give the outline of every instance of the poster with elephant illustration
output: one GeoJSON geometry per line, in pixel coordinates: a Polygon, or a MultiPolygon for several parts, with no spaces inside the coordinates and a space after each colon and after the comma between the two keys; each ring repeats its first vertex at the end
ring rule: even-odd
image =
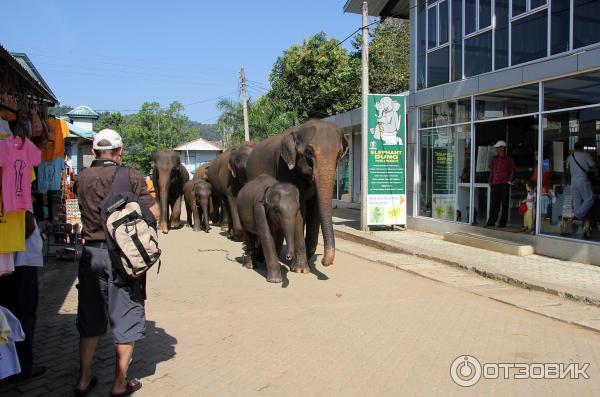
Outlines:
{"type": "Polygon", "coordinates": [[[406,225],[406,157],[405,150],[406,126],[405,95],[386,95],[370,94],[368,100],[368,138],[367,145],[368,149],[367,192],[367,225],[406,225]]]}

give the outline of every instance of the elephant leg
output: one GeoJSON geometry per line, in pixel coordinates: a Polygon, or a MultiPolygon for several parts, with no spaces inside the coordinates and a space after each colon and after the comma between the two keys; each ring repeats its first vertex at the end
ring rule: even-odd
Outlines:
{"type": "Polygon", "coordinates": [[[270,231],[264,207],[259,204],[254,207],[254,220],[265,260],[267,268],[267,282],[278,283],[282,282],[282,275],[273,237],[270,231]]]}
{"type": "Polygon", "coordinates": [[[307,206],[306,223],[306,235],[305,239],[307,260],[310,260],[314,255],[316,251],[318,240],[320,224],[320,220],[318,208],[318,204],[315,199],[313,205],[307,206]]]}
{"type": "Polygon", "coordinates": [[[170,225],[172,229],[176,229],[180,227],[181,227],[181,222],[180,218],[181,214],[181,205],[182,197],[180,194],[173,204],[170,221],[170,225]]]}
{"type": "Polygon", "coordinates": [[[203,222],[203,226],[206,233],[207,233],[211,230],[210,223],[210,216],[209,218],[210,211],[209,209],[210,201],[209,199],[208,201],[202,204],[201,203],[202,211],[202,212],[200,216],[200,220],[203,222]]]}
{"type": "Polygon", "coordinates": [[[254,237],[247,233],[244,233],[244,254],[243,263],[244,267],[250,269],[254,268],[253,263],[256,253],[255,248],[256,242],[254,237]]]}
{"type": "Polygon", "coordinates": [[[241,224],[237,210],[237,206],[235,198],[233,195],[228,195],[227,199],[227,203],[229,208],[229,216],[230,214],[229,223],[230,224],[229,231],[230,236],[234,239],[239,239],[242,235],[242,231],[241,224]]]}
{"type": "Polygon", "coordinates": [[[299,211],[296,217],[295,230],[295,248],[296,250],[294,258],[290,266],[290,270],[294,272],[303,273],[309,273],[310,271],[306,255],[306,249],[304,235],[304,219],[300,211],[299,211]]]}
{"type": "Polygon", "coordinates": [[[192,219],[192,215],[193,211],[188,202],[186,200],[185,205],[186,209],[186,213],[187,223],[189,227],[193,227],[192,219]]]}
{"type": "Polygon", "coordinates": [[[192,208],[194,225],[193,230],[196,231],[200,231],[202,226],[198,204],[197,202],[194,202],[192,208]]]}
{"type": "Polygon", "coordinates": [[[221,209],[222,213],[221,222],[221,231],[227,231],[229,230],[230,218],[229,208],[224,199],[221,203],[221,209]]]}

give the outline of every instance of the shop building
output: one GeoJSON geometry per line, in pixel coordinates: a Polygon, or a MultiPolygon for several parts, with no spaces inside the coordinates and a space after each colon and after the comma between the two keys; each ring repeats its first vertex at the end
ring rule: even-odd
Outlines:
{"type": "MultiPolygon", "coordinates": [[[[410,93],[408,99],[407,159],[408,227],[415,229],[436,232],[467,232],[533,244],[538,254],[600,264],[600,198],[600,185],[593,177],[594,204],[583,221],[573,220],[573,197],[577,195],[570,183],[570,171],[566,163],[577,142],[583,143],[583,148],[599,166],[600,136],[600,2],[583,0],[414,0],[407,1],[368,1],[370,16],[409,18],[411,25],[410,93]],[[510,188],[507,228],[484,228],[490,212],[489,162],[494,153],[493,145],[500,140],[507,142],[507,151],[517,165],[510,188]],[[520,202],[527,196],[525,184],[531,182],[536,193],[534,235],[521,233],[523,218],[519,213],[520,202]]],[[[348,0],[344,7],[345,12],[360,13],[362,0],[348,0]]]]}

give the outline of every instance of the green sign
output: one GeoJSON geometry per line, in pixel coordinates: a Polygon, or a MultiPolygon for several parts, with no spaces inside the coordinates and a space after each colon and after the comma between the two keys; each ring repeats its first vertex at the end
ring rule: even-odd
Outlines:
{"type": "Polygon", "coordinates": [[[367,145],[368,149],[367,194],[367,225],[381,225],[406,224],[406,154],[405,150],[406,130],[406,108],[404,95],[377,95],[373,94],[368,97],[368,138],[367,145]]]}
{"type": "Polygon", "coordinates": [[[434,148],[432,152],[433,156],[432,163],[432,194],[456,194],[455,162],[455,158],[454,154],[451,150],[444,148],[434,148]]]}

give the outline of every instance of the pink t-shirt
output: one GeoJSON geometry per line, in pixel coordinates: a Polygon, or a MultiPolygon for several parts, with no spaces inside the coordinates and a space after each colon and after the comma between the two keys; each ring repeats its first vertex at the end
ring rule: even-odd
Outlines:
{"type": "Polygon", "coordinates": [[[23,140],[17,137],[10,137],[0,141],[0,167],[2,167],[2,194],[4,211],[7,212],[32,209],[31,191],[31,170],[32,166],[37,166],[41,161],[41,151],[28,139],[23,140]]]}

